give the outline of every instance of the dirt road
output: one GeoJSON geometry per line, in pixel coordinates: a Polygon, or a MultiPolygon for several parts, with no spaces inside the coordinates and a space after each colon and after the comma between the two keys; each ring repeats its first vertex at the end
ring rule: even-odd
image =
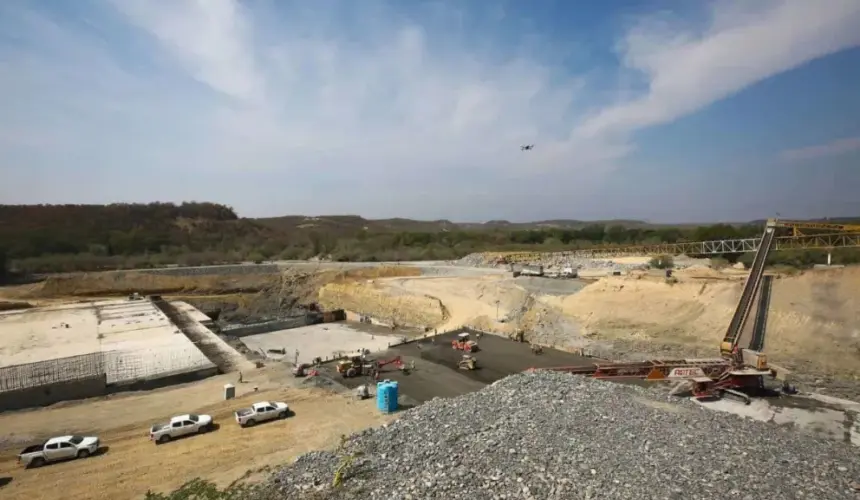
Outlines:
{"type": "Polygon", "coordinates": [[[156,491],[171,490],[196,477],[208,478],[224,486],[241,477],[248,471],[271,465],[287,463],[298,455],[315,449],[336,447],[340,436],[383,423],[388,419],[377,412],[372,401],[357,402],[343,395],[322,390],[297,387],[276,388],[273,380],[259,374],[251,383],[239,386],[240,397],[232,401],[219,401],[226,375],[183,387],[45,409],[0,415],[0,428],[5,435],[0,452],[0,478],[11,477],[11,481],[0,489],[2,499],[115,499],[140,498],[149,489],[156,491]],[[20,440],[37,440],[66,432],[97,433],[108,448],[104,453],[87,459],[49,465],[39,469],[25,470],[16,463],[16,455],[24,445],[20,440]],[[185,411],[210,414],[220,426],[212,433],[182,439],[157,447],[147,439],[151,423],[185,411]],[[288,403],[295,414],[286,420],[269,422],[249,429],[239,428],[231,418],[234,409],[265,399],[281,400],[288,403]],[[253,385],[258,385],[259,392],[253,392],[253,385]]]}

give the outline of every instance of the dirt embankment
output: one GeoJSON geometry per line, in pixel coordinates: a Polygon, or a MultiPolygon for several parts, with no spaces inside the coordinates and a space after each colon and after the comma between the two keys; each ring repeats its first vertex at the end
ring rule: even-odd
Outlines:
{"type": "Polygon", "coordinates": [[[324,285],[319,292],[319,303],[325,309],[347,309],[386,322],[399,325],[431,328],[441,326],[447,319],[447,311],[439,299],[424,295],[414,295],[406,293],[393,293],[370,282],[361,282],[345,283],[341,282],[324,285]]]}
{"type": "Polygon", "coordinates": [[[272,285],[277,279],[277,275],[273,276],[268,274],[227,276],[177,276],[159,275],[136,272],[110,272],[108,273],[87,273],[50,277],[39,283],[6,288],[2,291],[4,296],[12,298],[33,299],[72,297],[101,297],[127,295],[135,292],[143,294],[221,294],[254,293],[272,285]]]}
{"type": "MultiPolygon", "coordinates": [[[[714,357],[739,299],[745,275],[734,270],[723,271],[695,267],[675,273],[678,282],[670,283],[659,273],[636,273],[629,276],[607,277],[581,288],[583,283],[570,282],[570,294],[559,289],[566,281],[542,280],[547,284],[544,294],[540,278],[524,283],[505,276],[462,277],[432,277],[385,279],[322,291],[335,295],[340,306],[371,312],[367,308],[371,303],[388,307],[380,314],[431,315],[438,320],[440,308],[447,312],[447,319],[438,326],[440,330],[463,325],[471,325],[505,334],[520,328],[526,330],[526,338],[537,343],[571,348],[587,346],[600,355],[615,359],[670,357],[714,357]]],[[[798,275],[777,277],[774,281],[768,320],[765,350],[772,361],[792,370],[801,378],[813,382],[818,378],[829,386],[839,380],[856,384],[860,379],[860,284],[860,267],[809,271],[798,275]]]]}
{"type": "MultiPolygon", "coordinates": [[[[670,284],[659,278],[638,276],[606,278],[585,288],[578,294],[559,299],[555,302],[565,315],[576,319],[593,338],[635,343],[635,348],[649,352],[683,352],[713,355],[731,319],[743,286],[743,279],[718,279],[712,272],[709,280],[678,273],[679,283],[670,284]]],[[[816,376],[860,380],[860,293],[860,268],[809,271],[799,275],[778,277],[774,280],[767,326],[765,350],[773,361],[798,372],[812,374],[816,376]]]]}
{"type": "MultiPolygon", "coordinates": [[[[78,299],[89,299],[122,296],[137,292],[144,295],[155,294],[188,301],[208,314],[217,315],[223,322],[232,323],[262,321],[301,313],[303,306],[316,302],[319,289],[328,283],[345,284],[365,281],[369,279],[419,275],[420,269],[408,266],[383,266],[342,269],[316,269],[298,266],[273,267],[276,272],[248,273],[245,266],[240,274],[196,274],[174,275],[166,273],[129,272],[82,273],[52,276],[38,283],[0,288],[0,297],[9,299],[22,306],[47,304],[78,299]]],[[[0,301],[0,307],[13,303],[0,301]]]]}

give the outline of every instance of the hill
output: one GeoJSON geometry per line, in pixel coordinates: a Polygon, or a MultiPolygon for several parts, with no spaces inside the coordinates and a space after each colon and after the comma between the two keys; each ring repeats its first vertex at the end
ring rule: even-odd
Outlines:
{"type": "Polygon", "coordinates": [[[288,260],[321,257],[344,261],[412,260],[446,260],[459,258],[473,252],[492,250],[534,250],[551,251],[605,244],[668,243],[759,236],[762,224],[669,225],[648,223],[640,220],[587,221],[563,219],[519,223],[500,220],[477,223],[444,220],[424,221],[398,218],[373,220],[354,215],[302,216],[298,215],[256,219],[242,218],[230,207],[213,203],[178,203],[89,205],[0,205],[0,256],[5,255],[16,270],[28,272],[54,272],[161,266],[169,264],[191,265],[276,259],[288,260]]]}

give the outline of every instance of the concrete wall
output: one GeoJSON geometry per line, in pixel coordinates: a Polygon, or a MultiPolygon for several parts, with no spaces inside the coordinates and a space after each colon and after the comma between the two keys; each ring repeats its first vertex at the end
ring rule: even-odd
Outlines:
{"type": "Polygon", "coordinates": [[[169,386],[197,381],[219,374],[218,368],[214,366],[208,366],[192,372],[187,371],[146,379],[142,379],[113,384],[109,384],[106,389],[107,394],[128,391],[133,391],[152,390],[169,386]]]}
{"type": "Polygon", "coordinates": [[[305,314],[303,316],[280,320],[238,326],[227,328],[222,328],[221,333],[233,337],[242,337],[282,330],[296,328],[309,325],[314,323],[305,314]]]}
{"type": "Polygon", "coordinates": [[[107,376],[107,384],[113,384],[145,379],[160,378],[176,372],[184,372],[212,368],[213,364],[208,359],[197,347],[189,342],[187,346],[176,346],[170,345],[139,349],[131,351],[112,351],[104,353],[104,369],[107,376]]]}
{"type": "Polygon", "coordinates": [[[329,322],[342,321],[347,319],[347,314],[343,309],[318,313],[310,313],[303,315],[280,320],[271,321],[245,325],[239,325],[221,329],[222,334],[234,337],[242,337],[301,327],[316,324],[329,322]]]}
{"type": "Polygon", "coordinates": [[[0,392],[0,412],[36,407],[45,406],[64,401],[102,396],[107,394],[106,376],[101,376],[21,389],[10,391],[0,392]]]}

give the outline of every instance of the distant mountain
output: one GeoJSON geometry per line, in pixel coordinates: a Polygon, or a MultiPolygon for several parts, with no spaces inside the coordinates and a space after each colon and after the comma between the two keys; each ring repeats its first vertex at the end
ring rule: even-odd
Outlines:
{"type": "Polygon", "coordinates": [[[368,219],[355,215],[334,215],[332,216],[288,216],[252,219],[257,223],[280,231],[292,231],[302,229],[315,229],[319,231],[353,230],[360,229],[372,232],[421,232],[495,230],[564,229],[579,229],[591,225],[601,225],[605,226],[618,225],[630,228],[659,227],[640,220],[630,220],[624,219],[612,220],[587,221],[568,219],[545,220],[530,222],[512,222],[505,220],[493,220],[485,222],[455,222],[444,220],[425,221],[399,218],[387,219],[368,219]]]}

